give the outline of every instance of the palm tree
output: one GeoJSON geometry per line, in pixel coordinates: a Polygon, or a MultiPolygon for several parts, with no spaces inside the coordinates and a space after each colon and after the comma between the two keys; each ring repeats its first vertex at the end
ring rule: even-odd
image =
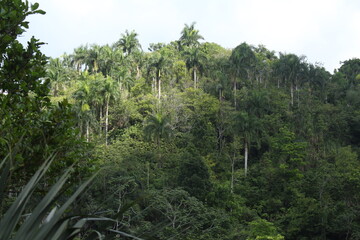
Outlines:
{"type": "MultiPolygon", "coordinates": [[[[173,131],[170,122],[170,118],[166,115],[164,115],[160,113],[156,113],[156,114],[151,115],[146,119],[144,129],[144,135],[146,140],[152,140],[157,145],[158,157],[158,165],[161,166],[161,140],[164,139],[169,139],[172,134],[173,131]]],[[[147,165],[147,186],[149,187],[150,166],[150,162],[148,162],[147,165]]]]}
{"type": "Polygon", "coordinates": [[[116,56],[114,49],[112,49],[109,45],[105,45],[100,48],[99,55],[99,62],[98,64],[99,70],[105,77],[109,75],[110,75],[112,69],[117,59],[115,59],[115,54],[116,56]]]}
{"type": "Polygon", "coordinates": [[[156,83],[155,88],[157,88],[157,93],[158,99],[160,102],[161,96],[161,87],[162,73],[166,72],[168,68],[169,68],[171,64],[170,60],[170,56],[168,52],[163,49],[153,52],[150,56],[148,68],[149,73],[150,72],[154,70],[156,83]]]}
{"type": "Polygon", "coordinates": [[[63,65],[62,61],[58,58],[54,58],[56,59],[50,59],[46,71],[47,78],[50,80],[51,87],[54,97],[57,97],[59,92],[60,91],[65,88],[66,83],[68,79],[68,75],[66,70],[63,65]]]}
{"type": "Polygon", "coordinates": [[[236,124],[235,129],[237,129],[238,134],[242,137],[244,146],[244,166],[245,176],[247,175],[248,167],[248,160],[250,145],[252,141],[253,143],[253,138],[257,138],[256,137],[258,130],[258,121],[256,117],[247,113],[247,112],[242,111],[238,113],[234,122],[236,124]]]}
{"type": "Polygon", "coordinates": [[[205,38],[199,34],[199,30],[196,30],[195,27],[196,22],[194,22],[190,25],[185,24],[185,26],[181,32],[181,36],[179,40],[180,46],[183,47],[185,46],[190,47],[197,47],[200,45],[199,40],[203,40],[205,38]]]}
{"type": "Polygon", "coordinates": [[[90,124],[90,120],[92,119],[91,112],[91,79],[90,79],[88,74],[86,72],[82,75],[82,79],[78,82],[78,86],[77,90],[73,93],[73,98],[77,100],[75,106],[77,110],[77,115],[79,119],[79,122],[80,134],[83,135],[83,126],[85,122],[86,134],[86,138],[87,142],[89,142],[90,124]]]}
{"type": "Polygon", "coordinates": [[[172,128],[170,122],[170,118],[166,115],[164,115],[160,113],[155,113],[157,114],[150,115],[145,122],[144,132],[146,140],[153,140],[159,149],[160,147],[162,138],[163,139],[168,139],[172,134],[172,128]]]}
{"type": "Polygon", "coordinates": [[[110,77],[106,77],[104,80],[104,85],[103,91],[105,103],[105,144],[108,145],[108,139],[109,119],[109,107],[110,101],[116,99],[117,97],[119,92],[116,90],[118,89],[117,82],[115,81],[110,77]]]}
{"type": "Polygon", "coordinates": [[[121,38],[120,39],[114,46],[121,47],[124,53],[127,56],[131,55],[131,53],[135,50],[141,49],[141,46],[138,39],[137,38],[138,35],[134,30],[130,32],[127,30],[126,29],[125,34],[121,34],[121,38]]]}
{"type": "MultiPolygon", "coordinates": [[[[71,65],[79,72],[81,71],[83,66],[84,66],[86,61],[85,61],[87,54],[88,50],[87,46],[80,46],[74,50],[74,54],[71,55],[71,65]]],[[[86,71],[86,68],[85,69],[86,71]]]]}
{"type": "Polygon", "coordinates": [[[267,84],[267,79],[271,76],[272,70],[272,65],[273,63],[277,58],[274,51],[271,51],[267,49],[264,45],[258,45],[260,46],[254,48],[254,52],[256,56],[255,73],[255,78],[259,84],[264,84],[265,89],[267,84]]]}
{"type": "Polygon", "coordinates": [[[276,63],[275,64],[275,72],[278,76],[278,89],[280,86],[280,80],[282,80],[286,86],[287,84],[290,89],[291,103],[292,107],[294,103],[294,90],[298,91],[299,84],[299,80],[302,79],[308,70],[308,67],[304,60],[306,59],[303,57],[298,57],[297,55],[293,54],[284,54],[280,53],[280,57],[276,63]]]}
{"type": "Polygon", "coordinates": [[[98,45],[92,45],[90,49],[87,52],[87,54],[85,58],[85,63],[87,66],[90,72],[95,73],[96,73],[99,71],[99,67],[100,55],[101,47],[98,45]]]}
{"type": "Polygon", "coordinates": [[[206,59],[206,57],[204,53],[202,52],[200,48],[187,48],[184,53],[186,57],[186,66],[188,70],[192,69],[194,85],[195,90],[197,87],[198,79],[197,72],[202,72],[204,64],[203,64],[206,59]]]}
{"type": "Polygon", "coordinates": [[[233,82],[234,99],[234,103],[235,109],[237,104],[236,100],[237,96],[237,78],[239,77],[243,79],[244,80],[248,80],[250,73],[255,61],[255,55],[251,48],[248,44],[244,42],[238,46],[233,50],[229,60],[230,60],[232,70],[234,71],[233,82]]]}

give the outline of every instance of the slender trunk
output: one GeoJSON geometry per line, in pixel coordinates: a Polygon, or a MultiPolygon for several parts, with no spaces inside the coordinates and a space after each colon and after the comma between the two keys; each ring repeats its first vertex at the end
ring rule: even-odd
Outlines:
{"type": "Polygon", "coordinates": [[[106,113],[105,120],[105,141],[107,147],[108,144],[108,126],[109,120],[108,122],[109,110],[109,97],[106,102],[106,111],[105,115],[106,113]]]}
{"type": "Polygon", "coordinates": [[[291,83],[290,86],[291,100],[291,106],[293,106],[294,102],[294,94],[293,83],[291,83]]]}
{"type": "Polygon", "coordinates": [[[197,87],[197,79],[196,70],[194,67],[193,71],[194,85],[195,90],[197,87]]]}
{"type": "Polygon", "coordinates": [[[99,127],[100,125],[99,130],[99,134],[101,138],[102,132],[102,120],[103,116],[102,112],[102,108],[100,105],[99,112],[99,127]]]}
{"type": "Polygon", "coordinates": [[[87,120],[86,125],[86,141],[89,142],[89,120],[87,120]]]}
{"type": "Polygon", "coordinates": [[[219,88],[219,100],[221,103],[222,99],[222,90],[223,89],[219,88]]]}
{"type": "Polygon", "coordinates": [[[247,176],[248,164],[248,144],[246,140],[244,140],[244,164],[245,172],[245,176],[247,176]]]}
{"type": "Polygon", "coordinates": [[[53,92],[54,97],[57,97],[58,93],[58,85],[56,82],[54,89],[54,94],[53,92]]]}
{"type": "Polygon", "coordinates": [[[137,72],[136,79],[139,79],[141,76],[141,72],[138,64],[136,67],[137,72]]]}
{"type": "Polygon", "coordinates": [[[158,86],[158,99],[160,103],[161,95],[161,79],[160,72],[159,70],[158,77],[157,76],[158,80],[157,78],[158,86]]]}

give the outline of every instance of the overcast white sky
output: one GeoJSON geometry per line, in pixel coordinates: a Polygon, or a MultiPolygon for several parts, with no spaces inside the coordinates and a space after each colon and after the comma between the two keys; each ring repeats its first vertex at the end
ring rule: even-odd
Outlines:
{"type": "Polygon", "coordinates": [[[263,44],[269,49],[278,52],[294,53],[307,56],[309,62],[320,62],[331,72],[340,66],[339,62],[352,58],[360,58],[360,0],[192,0],[30,0],[40,3],[40,8],[46,11],[47,15],[39,15],[30,17],[30,30],[23,36],[23,40],[33,35],[48,44],[41,49],[45,54],[52,57],[58,57],[64,53],[72,53],[74,48],[84,44],[111,44],[119,39],[126,29],[137,31],[142,48],[146,51],[150,43],[169,42],[178,39],[185,23],[190,24],[195,21],[201,35],[209,42],[215,42],[226,48],[234,48],[243,42],[253,45],[263,44]]]}

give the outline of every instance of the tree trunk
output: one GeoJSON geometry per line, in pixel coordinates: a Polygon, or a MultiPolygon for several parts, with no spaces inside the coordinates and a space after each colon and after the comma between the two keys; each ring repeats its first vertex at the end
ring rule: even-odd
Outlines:
{"type": "Polygon", "coordinates": [[[291,100],[291,106],[293,106],[294,102],[294,93],[293,84],[292,82],[290,86],[291,100]]]}
{"type": "Polygon", "coordinates": [[[244,140],[244,162],[245,176],[247,176],[248,164],[248,144],[246,140],[244,140]]]}
{"type": "Polygon", "coordinates": [[[89,120],[87,120],[86,125],[86,141],[89,142],[89,120]]]}
{"type": "Polygon", "coordinates": [[[161,80],[159,76],[158,83],[158,99],[160,102],[161,96],[161,80]]]}
{"type": "Polygon", "coordinates": [[[136,67],[137,72],[136,77],[136,79],[139,79],[141,76],[141,72],[138,64],[136,67]]]}
{"type": "Polygon", "coordinates": [[[54,92],[53,93],[54,97],[57,97],[58,95],[58,85],[59,84],[55,83],[54,92]]]}
{"type": "Polygon", "coordinates": [[[198,88],[197,87],[197,77],[195,67],[193,70],[194,85],[194,89],[198,88]]]}
{"type": "Polygon", "coordinates": [[[99,112],[99,134],[100,138],[102,134],[102,120],[103,116],[102,112],[102,108],[100,105],[99,112]]]}
{"type": "Polygon", "coordinates": [[[109,112],[109,99],[107,99],[106,103],[105,124],[105,143],[107,147],[108,144],[108,124],[109,120],[108,122],[109,112]]]}
{"type": "Polygon", "coordinates": [[[160,103],[161,95],[161,74],[160,70],[158,70],[156,75],[156,79],[157,89],[158,93],[157,94],[158,100],[160,103]]]}

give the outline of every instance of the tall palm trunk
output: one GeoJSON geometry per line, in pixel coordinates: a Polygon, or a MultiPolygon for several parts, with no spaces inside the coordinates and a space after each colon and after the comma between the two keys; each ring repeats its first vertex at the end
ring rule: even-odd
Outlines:
{"type": "MultiPolygon", "coordinates": [[[[160,102],[161,96],[161,79],[159,75],[158,78],[157,82],[158,84],[157,83],[158,87],[158,99],[160,102]]],[[[160,73],[159,74],[160,76],[160,73]]]]}
{"type": "Polygon", "coordinates": [[[291,101],[291,106],[293,106],[294,102],[294,89],[293,84],[291,81],[290,87],[291,101]]]}
{"type": "Polygon", "coordinates": [[[87,120],[86,123],[86,141],[89,142],[89,120],[87,120]]]}
{"type": "Polygon", "coordinates": [[[109,121],[109,97],[108,97],[106,102],[106,106],[105,121],[105,143],[107,147],[108,144],[108,127],[109,123],[108,125],[109,121]]]}

